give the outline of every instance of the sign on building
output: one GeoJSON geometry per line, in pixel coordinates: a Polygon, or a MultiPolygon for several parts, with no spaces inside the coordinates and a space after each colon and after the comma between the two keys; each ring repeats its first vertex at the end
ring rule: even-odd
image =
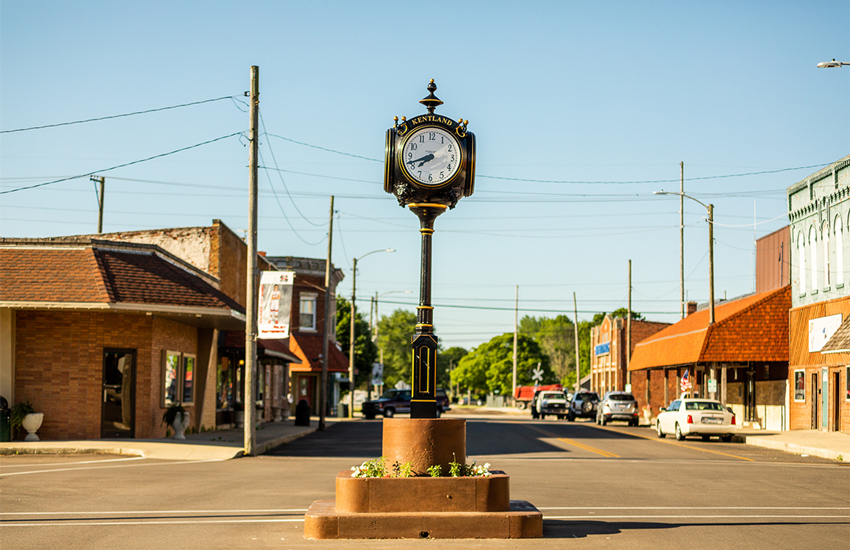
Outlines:
{"type": "Polygon", "coordinates": [[[289,271],[264,271],[261,275],[258,314],[258,337],[266,339],[283,339],[290,337],[290,327],[291,307],[295,272],[289,271]]]}
{"type": "Polygon", "coordinates": [[[842,323],[842,314],[828,316],[809,320],[809,352],[820,352],[826,343],[833,335],[842,323]]]}

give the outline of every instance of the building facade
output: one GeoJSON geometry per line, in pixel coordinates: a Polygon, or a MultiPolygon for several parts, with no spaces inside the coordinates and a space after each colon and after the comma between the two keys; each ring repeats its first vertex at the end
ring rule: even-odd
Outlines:
{"type": "Polygon", "coordinates": [[[850,224],[850,155],[849,155],[787,188],[787,202],[791,227],[791,246],[792,308],[790,313],[789,384],[794,388],[791,403],[790,428],[850,432],[850,353],[840,346],[825,347],[839,328],[850,316],[850,283],[847,228],[850,224]]]}
{"type": "Polygon", "coordinates": [[[627,358],[628,326],[627,319],[606,315],[600,325],[591,328],[590,343],[591,354],[590,363],[590,389],[602,396],[609,391],[624,391],[631,382],[627,368],[628,358],[638,342],[667,327],[669,323],[631,320],[631,347],[627,358]]]}

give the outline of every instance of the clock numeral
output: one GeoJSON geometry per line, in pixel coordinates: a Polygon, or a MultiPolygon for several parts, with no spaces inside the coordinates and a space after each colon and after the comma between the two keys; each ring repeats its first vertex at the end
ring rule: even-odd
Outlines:
{"type": "Polygon", "coordinates": [[[448,147],[448,151],[451,152],[453,151],[453,145],[450,144],[448,147]]]}
{"type": "Polygon", "coordinates": [[[428,175],[428,181],[433,181],[433,177],[431,176],[433,176],[430,172],[428,175]]]}
{"type": "Polygon", "coordinates": [[[425,136],[424,134],[420,134],[419,139],[420,137],[420,143],[424,143],[425,136]]]}
{"type": "Polygon", "coordinates": [[[436,133],[434,132],[430,132],[428,133],[429,137],[429,141],[434,141],[436,138],[436,133]]]}
{"type": "Polygon", "coordinates": [[[417,149],[417,145],[418,144],[411,142],[410,146],[410,150],[412,151],[417,149]]]}
{"type": "Polygon", "coordinates": [[[453,170],[452,169],[451,164],[448,164],[446,168],[449,171],[453,170]]]}
{"type": "Polygon", "coordinates": [[[444,177],[444,174],[442,170],[440,173],[440,180],[444,179],[445,175],[444,177]]]}

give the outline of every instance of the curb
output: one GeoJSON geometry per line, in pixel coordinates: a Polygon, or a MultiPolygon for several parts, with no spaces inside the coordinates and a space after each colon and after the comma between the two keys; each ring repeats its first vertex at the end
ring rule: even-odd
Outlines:
{"type": "Polygon", "coordinates": [[[801,455],[807,455],[831,460],[842,461],[846,460],[843,456],[842,452],[835,450],[825,449],[797,444],[777,441],[757,436],[748,436],[739,436],[742,442],[746,444],[774,450],[778,450],[801,455]]]}

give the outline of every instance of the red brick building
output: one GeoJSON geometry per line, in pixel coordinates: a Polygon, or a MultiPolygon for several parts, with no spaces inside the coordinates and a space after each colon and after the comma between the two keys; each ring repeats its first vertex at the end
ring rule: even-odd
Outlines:
{"type": "MultiPolygon", "coordinates": [[[[625,391],[626,386],[629,382],[626,351],[628,338],[627,321],[623,318],[606,315],[600,325],[591,328],[590,389],[602,396],[609,391],[625,391]]],[[[629,355],[633,352],[637,343],[646,338],[669,326],[669,323],[631,320],[631,347],[629,355]]]]}
{"type": "Polygon", "coordinates": [[[788,313],[791,306],[791,286],[786,286],[778,289],[716,304],[714,325],[709,325],[709,312],[707,308],[692,313],[682,320],[638,343],[631,358],[632,390],[642,408],[648,401],[654,415],[682,393],[681,382],[686,371],[692,388],[689,393],[702,397],[713,397],[732,407],[739,419],[766,429],[781,430],[788,429],[789,390],[788,385],[788,313]]]}

